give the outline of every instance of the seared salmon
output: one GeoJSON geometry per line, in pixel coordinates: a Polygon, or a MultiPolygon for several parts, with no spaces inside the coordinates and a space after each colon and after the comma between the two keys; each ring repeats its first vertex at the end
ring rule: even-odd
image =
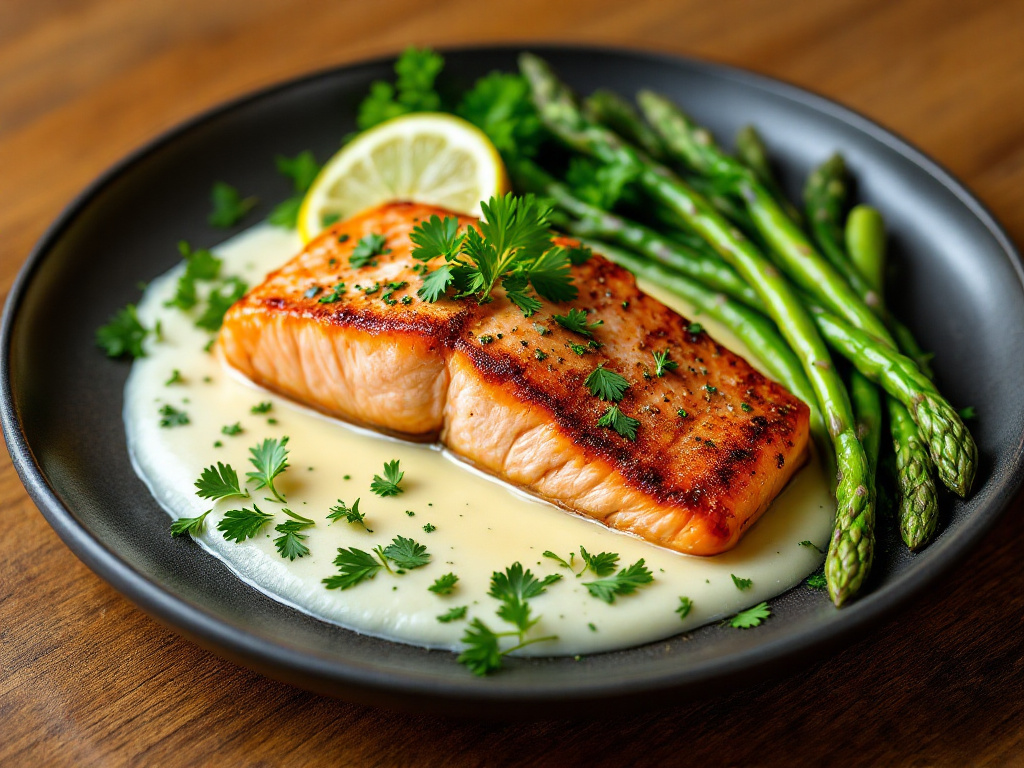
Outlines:
{"type": "Polygon", "coordinates": [[[394,202],[332,226],[228,310],[217,343],[224,360],[255,383],[331,415],[413,440],[440,441],[465,460],[564,508],[680,552],[709,556],[730,549],[769,505],[806,457],[809,408],[670,308],[639,291],[632,274],[596,254],[571,270],[580,295],[573,302],[549,303],[528,319],[497,288],[490,303],[444,298],[431,304],[416,297],[423,269],[411,255],[410,232],[420,220],[449,212],[417,204],[394,202]],[[638,422],[633,439],[598,423],[611,405],[592,395],[584,382],[599,364],[624,376],[630,383],[617,407],[638,422]],[[388,251],[357,268],[349,263],[359,239],[371,234],[384,235],[388,251]],[[588,323],[602,321],[589,338],[563,328],[552,317],[572,308],[588,311],[588,323]],[[677,367],[658,376],[654,353],[666,352],[677,367]]]}

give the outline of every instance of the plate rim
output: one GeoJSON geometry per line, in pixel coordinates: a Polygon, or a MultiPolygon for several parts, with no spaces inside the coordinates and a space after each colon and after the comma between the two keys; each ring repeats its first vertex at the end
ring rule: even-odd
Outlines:
{"type": "MultiPolygon", "coordinates": [[[[957,538],[938,542],[936,554],[901,577],[899,589],[885,588],[872,592],[837,613],[837,619],[794,636],[778,638],[732,655],[656,675],[634,675],[627,679],[593,680],[583,676],[567,689],[512,688],[492,679],[483,687],[474,679],[450,678],[441,685],[432,677],[339,661],[263,638],[176,595],[126,562],[83,527],[47,480],[29,445],[14,398],[11,373],[13,330],[27,289],[47,255],[78,216],[103,190],[146,158],[217,117],[281,92],[339,74],[377,68],[394,60],[397,52],[320,69],[270,84],[209,107],[157,134],[110,165],[64,207],[33,247],[12,284],[0,320],[0,419],[12,462],[29,495],[58,536],[84,564],[151,617],[211,651],[276,678],[296,683],[294,677],[280,674],[282,669],[301,675],[303,687],[337,695],[339,686],[346,687],[346,696],[376,703],[397,693],[412,697],[411,704],[442,700],[466,704],[536,702],[542,697],[547,704],[566,704],[585,700],[626,698],[664,690],[701,689],[711,682],[761,679],[770,664],[782,669],[803,655],[815,658],[856,633],[876,626],[963,560],[1006,512],[1024,481],[1024,434],[1009,457],[1008,477],[994,490],[986,507],[972,514],[969,527],[957,538]]],[[[1007,259],[1024,291],[1024,261],[1009,236],[986,206],[947,169],[897,133],[858,112],[812,90],[750,70],[705,59],[626,46],[550,42],[514,43],[436,47],[438,53],[474,55],[530,51],[626,57],[660,67],[682,65],[697,73],[726,78],[824,114],[868,136],[914,164],[956,198],[989,232],[1007,259]]]]}

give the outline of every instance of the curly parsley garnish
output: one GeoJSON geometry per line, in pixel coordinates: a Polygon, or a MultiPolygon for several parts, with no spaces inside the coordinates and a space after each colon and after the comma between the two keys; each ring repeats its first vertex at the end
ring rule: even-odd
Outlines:
{"type": "Polygon", "coordinates": [[[371,484],[371,491],[376,494],[382,497],[396,496],[404,492],[404,489],[399,486],[404,476],[404,472],[400,471],[398,459],[389,462],[385,462],[383,471],[384,475],[383,479],[380,475],[374,475],[371,484]]]}
{"type": "Polygon", "coordinates": [[[249,479],[257,483],[256,490],[267,488],[277,502],[285,503],[285,499],[277,490],[274,484],[275,479],[289,467],[287,459],[288,454],[287,445],[289,439],[286,435],[281,440],[273,439],[265,439],[260,445],[250,448],[250,462],[256,470],[246,473],[249,479]]]}

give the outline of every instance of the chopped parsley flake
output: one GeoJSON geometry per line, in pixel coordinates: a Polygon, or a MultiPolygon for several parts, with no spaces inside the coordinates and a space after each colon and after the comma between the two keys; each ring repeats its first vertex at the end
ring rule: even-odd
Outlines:
{"type": "Polygon", "coordinates": [[[549,355],[538,348],[534,350],[534,357],[539,361],[544,361],[549,355]]]}
{"type": "Polygon", "coordinates": [[[234,424],[222,426],[221,433],[228,436],[235,436],[244,432],[243,428],[241,426],[240,422],[235,422],[234,424]]]}
{"type": "Polygon", "coordinates": [[[689,597],[681,596],[679,597],[680,605],[674,610],[679,615],[681,620],[684,620],[691,612],[693,605],[692,601],[689,597]]]}
{"type": "Polygon", "coordinates": [[[677,362],[669,359],[669,350],[659,352],[653,352],[656,368],[655,375],[660,378],[664,376],[666,372],[674,371],[679,367],[677,362]]]}
{"type": "Polygon", "coordinates": [[[759,604],[737,614],[728,621],[729,625],[734,628],[739,628],[743,629],[757,627],[766,619],[771,615],[771,611],[766,601],[759,604]]]}
{"type": "Polygon", "coordinates": [[[459,579],[454,573],[448,573],[440,577],[438,577],[432,585],[428,587],[428,590],[439,595],[448,595],[452,593],[459,579]]]}
{"type": "Polygon", "coordinates": [[[326,518],[331,521],[339,520],[343,518],[349,523],[362,526],[369,533],[374,532],[366,526],[365,519],[365,514],[359,510],[360,499],[358,497],[349,508],[340,498],[337,505],[330,507],[330,513],[326,518]]]}
{"type": "Polygon", "coordinates": [[[169,404],[165,404],[159,411],[161,418],[158,425],[163,428],[168,428],[178,426],[188,425],[190,422],[188,415],[183,411],[178,410],[169,404]]]}
{"type": "Polygon", "coordinates": [[[142,345],[144,340],[152,332],[138,321],[136,305],[130,304],[117,312],[106,325],[102,326],[96,331],[95,340],[96,344],[109,358],[118,358],[126,355],[133,358],[146,356],[142,345]]]}
{"type": "Polygon", "coordinates": [[[165,381],[165,386],[171,386],[171,385],[183,383],[184,381],[179,369],[173,369],[171,376],[165,381]]]}
{"type": "Polygon", "coordinates": [[[250,408],[250,413],[255,415],[266,414],[272,409],[273,405],[272,401],[263,401],[250,408]]]}
{"type": "Polygon", "coordinates": [[[427,533],[431,533],[437,530],[436,526],[430,523],[425,524],[421,528],[427,533]]]}
{"type": "Polygon", "coordinates": [[[610,604],[614,603],[616,596],[625,596],[635,593],[638,588],[653,582],[653,576],[650,570],[646,568],[644,559],[642,558],[635,563],[619,571],[615,576],[590,582],[584,582],[584,585],[592,596],[610,604]]]}
{"type": "Polygon", "coordinates": [[[752,587],[753,583],[752,579],[746,578],[740,578],[733,574],[730,574],[733,582],[736,587],[740,590],[746,590],[752,587]]]}
{"type": "Polygon", "coordinates": [[[391,249],[385,248],[386,238],[383,234],[375,233],[371,233],[359,240],[350,256],[349,262],[351,267],[356,268],[360,268],[369,264],[374,257],[390,253],[391,249]]]}
{"type": "Polygon", "coordinates": [[[436,617],[438,622],[445,623],[449,623],[464,618],[468,610],[468,606],[459,606],[451,609],[446,613],[436,617]]]}
{"type": "Polygon", "coordinates": [[[603,324],[603,320],[598,320],[591,323],[587,323],[587,312],[572,307],[566,315],[553,314],[553,319],[560,325],[570,331],[588,337],[592,336],[593,330],[603,324]]]}

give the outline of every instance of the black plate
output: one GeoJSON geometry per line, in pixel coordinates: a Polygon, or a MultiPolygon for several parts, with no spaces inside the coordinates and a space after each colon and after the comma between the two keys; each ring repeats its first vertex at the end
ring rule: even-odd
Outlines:
{"type": "MultiPolygon", "coordinates": [[[[211,182],[223,179],[270,202],[290,192],[273,167],[273,156],[310,148],[323,160],[354,127],[354,110],[373,79],[390,77],[391,59],[324,72],[258,93],[203,115],[153,142],[105,174],[65,211],[32,253],[7,299],[2,336],[2,420],[12,458],[31,495],[58,534],[85,563],[146,611],[202,645],[243,664],[304,687],[355,700],[422,710],[504,715],[595,711],[572,703],[635,699],[646,703],[673,702],[799,664],[858,636],[959,561],[1010,503],[1021,481],[1024,398],[1024,293],[1019,255],[987,211],[942,168],[881,127],[825,99],[773,80],[718,65],[644,53],[544,46],[540,51],[570,83],[584,93],[602,85],[629,95],[642,86],[664,91],[724,138],[749,121],[758,125],[784,169],[786,185],[795,193],[808,170],[838,147],[859,181],[859,197],[884,211],[893,233],[893,258],[902,271],[892,296],[926,348],[937,350],[935,364],[943,389],[954,403],[979,405],[980,417],[971,424],[983,458],[976,489],[968,503],[948,501],[941,536],[925,553],[911,557],[889,537],[879,556],[866,597],[837,612],[822,593],[800,587],[772,601],[774,617],[757,630],[741,631],[712,626],[669,641],[583,659],[512,660],[507,671],[488,679],[473,678],[451,655],[367,638],[305,616],[247,587],[192,542],[167,536],[168,520],[129,465],[121,416],[122,392],[129,365],[109,362],[93,346],[93,333],[117,308],[138,298],[137,283],[163,272],[179,260],[173,244],[182,238],[207,246],[224,237],[205,224],[211,182]]],[[[514,69],[516,49],[497,48],[449,52],[444,85],[458,88],[492,69],[514,69]]]]}

